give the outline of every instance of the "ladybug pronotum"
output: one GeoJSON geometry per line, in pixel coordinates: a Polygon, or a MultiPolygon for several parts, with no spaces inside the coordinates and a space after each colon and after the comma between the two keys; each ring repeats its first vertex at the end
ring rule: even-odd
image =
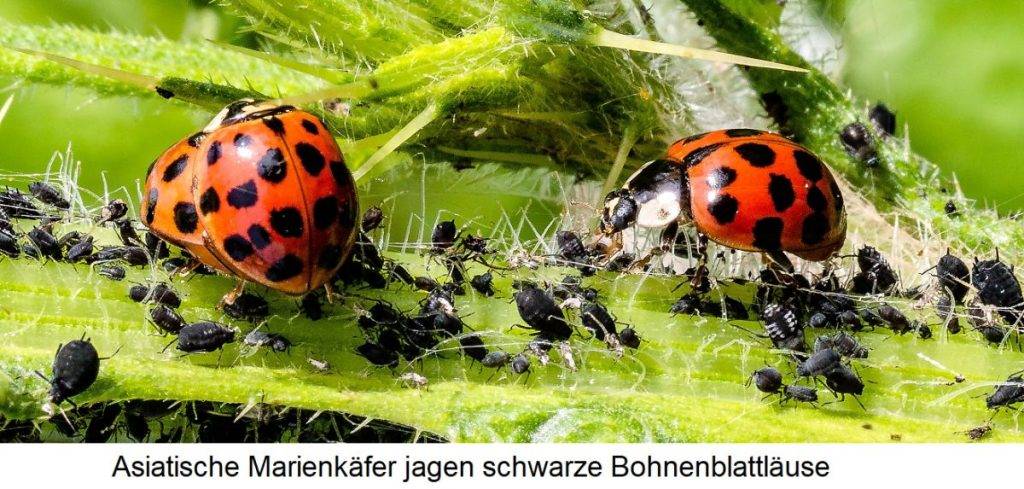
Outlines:
{"type": "Polygon", "coordinates": [[[699,233],[722,245],[741,250],[765,253],[781,266],[791,270],[792,266],[784,251],[810,261],[823,261],[843,247],[846,231],[846,218],[842,194],[828,168],[810,151],[779,135],[753,129],[729,129],[694,135],[671,145],[665,158],[649,162],[633,174],[621,189],[611,192],[606,198],[601,230],[607,235],[617,236],[621,231],[632,225],[649,228],[665,228],[665,232],[674,232],[679,224],[691,221],[699,233]]]}
{"type": "Polygon", "coordinates": [[[290,106],[277,106],[246,99],[232,103],[222,110],[203,131],[181,140],[158,157],[148,171],[141,211],[142,222],[156,235],[189,251],[201,262],[227,274],[293,295],[301,295],[328,283],[350,251],[356,237],[358,209],[355,183],[331,134],[316,116],[290,106]]]}

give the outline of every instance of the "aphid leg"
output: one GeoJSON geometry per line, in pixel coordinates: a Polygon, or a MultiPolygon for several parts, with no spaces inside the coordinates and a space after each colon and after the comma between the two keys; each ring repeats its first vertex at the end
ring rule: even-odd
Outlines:
{"type": "Polygon", "coordinates": [[[117,355],[123,346],[123,344],[116,349],[114,353],[106,357],[101,357],[98,359],[102,361],[104,360],[108,360],[112,358],[117,355]]]}

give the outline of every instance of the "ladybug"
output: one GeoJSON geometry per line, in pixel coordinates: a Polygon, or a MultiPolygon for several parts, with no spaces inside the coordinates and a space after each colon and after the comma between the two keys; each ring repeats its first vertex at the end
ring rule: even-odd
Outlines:
{"type": "Polygon", "coordinates": [[[843,196],[834,178],[825,164],[807,149],[777,134],[751,129],[727,129],[695,135],[672,144],[664,158],[647,163],[633,174],[620,190],[613,191],[606,197],[601,226],[604,235],[614,237],[631,225],[649,228],[664,228],[664,232],[675,232],[679,223],[692,222],[700,234],[730,248],[764,253],[781,266],[792,271],[792,265],[784,251],[810,261],[824,261],[838,251],[845,241],[846,221],[843,196]]]}
{"type": "Polygon", "coordinates": [[[176,143],[155,160],[147,174],[141,213],[144,224],[159,238],[182,247],[202,263],[243,281],[229,297],[236,297],[245,281],[256,282],[287,294],[302,295],[328,283],[348,255],[357,234],[358,210],[355,182],[332,135],[316,116],[288,105],[279,106],[244,98],[227,106],[202,131],[176,143]]]}

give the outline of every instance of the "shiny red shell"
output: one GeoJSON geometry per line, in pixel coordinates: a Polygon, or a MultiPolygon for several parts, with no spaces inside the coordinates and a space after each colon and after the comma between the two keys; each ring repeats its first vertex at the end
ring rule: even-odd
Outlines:
{"type": "Polygon", "coordinates": [[[301,295],[327,283],[347,257],[356,236],[358,209],[355,184],[334,138],[315,115],[291,108],[279,108],[217,127],[178,142],[155,161],[147,176],[141,211],[143,223],[158,236],[187,250],[202,262],[223,272],[290,294],[301,295]]]}
{"type": "Polygon", "coordinates": [[[731,129],[700,134],[675,142],[668,150],[667,159],[685,166],[689,192],[689,212],[698,230],[720,244],[746,251],[786,251],[808,260],[818,261],[826,259],[843,246],[846,233],[846,217],[843,198],[835,179],[825,164],[807,149],[777,134],[748,129],[731,129]]]}

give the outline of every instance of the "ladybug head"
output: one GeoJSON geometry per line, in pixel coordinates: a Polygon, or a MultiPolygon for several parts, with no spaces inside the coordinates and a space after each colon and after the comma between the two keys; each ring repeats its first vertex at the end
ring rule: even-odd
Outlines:
{"type": "Polygon", "coordinates": [[[636,221],[638,210],[638,206],[628,190],[624,189],[609,192],[605,199],[605,205],[602,217],[602,227],[604,232],[609,234],[618,233],[632,225],[636,221]]]}
{"type": "Polygon", "coordinates": [[[229,104],[216,115],[205,128],[203,132],[208,133],[223,127],[247,121],[269,116],[283,113],[295,110],[295,107],[288,105],[277,105],[265,100],[258,100],[250,98],[245,98],[236,101],[229,104]]]}

